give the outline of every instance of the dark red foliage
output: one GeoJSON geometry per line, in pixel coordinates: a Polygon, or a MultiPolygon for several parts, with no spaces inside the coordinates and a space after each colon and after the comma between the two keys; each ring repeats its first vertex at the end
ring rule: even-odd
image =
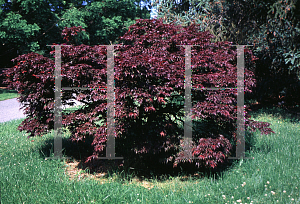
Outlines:
{"type": "Polygon", "coordinates": [[[220,137],[215,139],[211,138],[202,138],[200,139],[197,147],[193,149],[193,156],[197,157],[208,167],[216,168],[215,167],[219,164],[217,163],[222,163],[226,160],[225,159],[229,154],[232,147],[229,141],[222,135],[220,135],[220,137]]]}
{"type": "Polygon", "coordinates": [[[68,28],[66,27],[63,29],[62,34],[61,34],[64,40],[66,40],[66,42],[71,43],[71,44],[76,42],[76,39],[74,37],[79,33],[83,31],[84,31],[86,30],[81,27],[82,26],[75,27],[77,26],[75,26],[68,28]]]}
{"type": "MultiPolygon", "coordinates": [[[[116,47],[115,66],[115,100],[116,154],[129,160],[135,157],[145,158],[146,154],[176,164],[182,161],[182,153],[180,142],[183,138],[183,130],[177,123],[173,121],[172,116],[182,121],[182,111],[184,103],[174,103],[183,99],[184,93],[185,52],[184,47],[176,45],[200,45],[192,48],[192,79],[193,87],[237,87],[236,48],[232,47],[230,42],[211,43],[210,40],[213,36],[207,32],[199,32],[196,24],[184,28],[168,24],[163,24],[161,20],[137,20],[136,24],[132,25],[127,33],[120,38],[124,46],[116,47]]],[[[87,104],[75,113],[63,114],[63,125],[71,131],[71,141],[84,141],[88,138],[93,138],[94,153],[86,159],[86,163],[105,155],[105,147],[107,139],[106,124],[99,125],[98,120],[106,120],[106,91],[100,88],[106,87],[107,78],[106,71],[107,52],[105,47],[80,45],[78,46],[62,47],[62,87],[89,87],[98,89],[82,91],[63,91],[62,101],[65,105],[67,100],[73,97],[72,93],[78,94],[76,99],[87,104]]],[[[198,165],[214,168],[219,164],[224,162],[232,152],[232,144],[237,141],[235,137],[236,125],[236,101],[237,91],[233,89],[224,91],[192,91],[193,101],[193,117],[200,126],[208,122],[208,128],[193,132],[193,155],[199,158],[198,165]]],[[[7,82],[21,94],[20,100],[24,105],[28,116],[20,126],[20,130],[25,130],[33,135],[39,135],[53,129],[54,103],[54,61],[34,53],[30,53],[14,59],[16,65],[7,72],[8,78],[7,82]]],[[[254,74],[251,70],[254,65],[255,58],[250,51],[246,49],[245,60],[245,92],[250,92],[255,83],[254,74]]],[[[267,123],[249,120],[246,112],[246,127],[252,130],[258,129],[263,133],[268,134],[272,131],[267,123]]],[[[62,32],[65,37],[80,32],[80,28],[70,28],[62,32]]]]}

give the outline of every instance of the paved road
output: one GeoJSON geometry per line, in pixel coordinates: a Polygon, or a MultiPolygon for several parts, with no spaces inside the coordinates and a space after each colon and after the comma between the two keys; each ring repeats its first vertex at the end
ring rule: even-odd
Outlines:
{"type": "MultiPolygon", "coordinates": [[[[25,118],[26,117],[23,113],[23,110],[20,110],[21,106],[19,102],[18,102],[16,98],[12,99],[7,99],[9,100],[0,101],[0,123],[12,120],[17,119],[25,118]]],[[[78,101],[74,100],[74,101],[76,104],[74,105],[80,105],[80,103],[78,101]]],[[[66,106],[65,108],[69,107],[70,106],[66,106]]]]}
{"type": "Polygon", "coordinates": [[[0,101],[0,123],[3,122],[9,121],[11,120],[25,118],[25,115],[24,115],[22,110],[20,110],[21,107],[19,102],[18,102],[16,98],[12,98],[14,99],[9,99],[2,101],[0,101]]]}

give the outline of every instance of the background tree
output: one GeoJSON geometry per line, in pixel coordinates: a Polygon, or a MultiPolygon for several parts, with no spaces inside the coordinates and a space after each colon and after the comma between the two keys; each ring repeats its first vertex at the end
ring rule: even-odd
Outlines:
{"type": "Polygon", "coordinates": [[[61,36],[61,32],[66,27],[81,26],[87,31],[77,36],[77,43],[92,44],[109,44],[114,42],[120,35],[124,34],[129,25],[134,24],[134,19],[145,18],[150,18],[150,13],[146,8],[140,9],[133,1],[125,0],[107,0],[101,1],[97,0],[89,1],[76,0],[58,1],[52,0],[48,1],[40,0],[1,0],[0,4],[1,8],[0,21],[0,50],[0,67],[8,67],[12,66],[11,58],[12,59],[21,54],[32,52],[36,52],[48,57],[50,57],[49,53],[52,48],[45,46],[55,43],[60,43],[64,42],[61,36]]]}
{"type": "Polygon", "coordinates": [[[299,38],[300,32],[299,18],[300,0],[294,0],[289,1],[273,0],[264,1],[248,0],[244,1],[240,0],[192,0],[188,1],[189,7],[182,5],[187,1],[166,0],[161,1],[156,1],[154,5],[158,5],[158,18],[163,16],[164,22],[169,22],[173,21],[179,24],[188,24],[192,22],[196,22],[200,24],[199,30],[208,30],[216,36],[215,41],[222,41],[227,40],[237,44],[245,44],[254,45],[254,47],[249,47],[259,59],[256,66],[257,88],[252,96],[260,102],[268,101],[277,103],[283,91],[286,96],[285,101],[292,105],[299,104],[300,85],[299,81],[300,77],[300,65],[299,38]]]}
{"type": "Polygon", "coordinates": [[[60,34],[61,32],[55,25],[59,20],[58,16],[52,11],[50,5],[45,1],[38,0],[32,1],[27,0],[23,1],[17,0],[8,2],[7,0],[2,6],[1,25],[1,31],[6,34],[1,37],[2,44],[1,51],[1,66],[12,66],[11,59],[21,54],[27,53],[32,51],[36,52],[39,51],[42,55],[44,50],[47,50],[46,44],[51,44],[56,41],[60,42],[61,40],[60,34]],[[13,43],[8,39],[14,39],[13,43]],[[10,26],[5,26],[6,23],[10,26]],[[22,35],[22,32],[27,33],[22,35]]]}

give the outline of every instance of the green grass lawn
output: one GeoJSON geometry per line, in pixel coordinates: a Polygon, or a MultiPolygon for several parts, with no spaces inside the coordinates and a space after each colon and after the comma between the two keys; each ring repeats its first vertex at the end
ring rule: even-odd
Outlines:
{"type": "Polygon", "coordinates": [[[18,91],[13,90],[3,89],[1,87],[0,92],[0,101],[6,100],[8,99],[17,98],[19,96],[17,92],[18,91]]]}
{"type": "Polygon", "coordinates": [[[0,199],[0,203],[52,203],[131,203],[205,203],[259,203],[263,204],[274,203],[300,203],[299,191],[300,171],[300,125],[299,120],[291,120],[278,109],[258,111],[253,115],[254,119],[272,123],[271,127],[277,134],[261,135],[259,131],[253,134],[251,151],[246,153],[248,157],[254,157],[254,159],[238,160],[231,168],[226,171],[217,179],[210,177],[184,179],[183,177],[170,177],[164,180],[153,179],[138,181],[129,175],[125,180],[120,172],[101,179],[94,179],[90,177],[78,178],[80,174],[74,175],[77,179],[70,180],[66,172],[67,162],[62,160],[46,159],[41,152],[45,151],[45,145],[53,140],[53,134],[49,134],[39,137],[27,139],[26,134],[15,130],[22,120],[16,120],[0,124],[0,199]]]}

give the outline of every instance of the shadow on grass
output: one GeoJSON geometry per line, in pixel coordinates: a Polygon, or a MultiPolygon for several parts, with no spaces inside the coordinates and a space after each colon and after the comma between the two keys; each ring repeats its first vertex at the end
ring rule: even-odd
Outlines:
{"type": "Polygon", "coordinates": [[[261,114],[273,115],[272,116],[272,117],[281,119],[286,120],[292,123],[299,123],[300,121],[300,105],[288,106],[281,105],[283,106],[275,105],[263,105],[257,104],[256,106],[254,105],[250,106],[250,110],[253,110],[248,112],[252,117],[255,117],[261,114]]]}
{"type": "Polygon", "coordinates": [[[0,90],[0,101],[7,100],[5,99],[10,99],[18,97],[18,92],[14,90],[11,90],[4,88],[1,87],[0,90]]]}
{"type": "MultiPolygon", "coordinates": [[[[138,156],[132,151],[131,147],[134,142],[139,142],[140,136],[145,129],[152,130],[159,127],[152,126],[137,128],[136,124],[132,123],[129,132],[135,135],[130,135],[130,141],[116,140],[117,153],[122,155],[115,155],[118,156],[124,156],[124,160],[105,160],[95,159],[88,163],[84,163],[85,159],[93,154],[93,149],[92,144],[94,138],[90,138],[83,142],[74,143],[66,138],[62,138],[63,154],[65,157],[69,157],[79,162],[78,166],[76,167],[78,171],[88,169],[89,174],[105,174],[104,178],[114,173],[122,175],[122,179],[134,177],[141,179],[151,179],[155,178],[159,180],[163,180],[166,178],[179,176],[181,180],[186,180],[190,178],[201,178],[205,177],[208,178],[212,177],[215,179],[219,179],[223,173],[227,171],[237,164],[240,160],[231,160],[227,159],[223,164],[214,169],[201,168],[197,168],[195,162],[191,163],[180,163],[177,167],[173,168],[173,163],[161,163],[158,158],[162,155],[156,155],[151,153],[139,154],[138,156]],[[122,150],[123,154],[117,150],[122,150]]],[[[50,157],[53,152],[53,140],[46,140],[40,151],[42,157],[50,157]]],[[[255,142],[252,132],[246,131],[245,138],[245,146],[246,158],[249,151],[255,146],[255,142]]],[[[264,110],[252,111],[251,115],[260,114],[264,110]]],[[[181,126],[179,129],[175,131],[178,134],[183,131],[181,126]]],[[[270,110],[271,113],[278,114],[277,110],[270,110]]],[[[234,153],[230,156],[235,156],[235,144],[232,151],[234,153]]],[[[205,126],[205,130],[211,130],[205,126]]],[[[150,135],[154,133],[150,131],[150,135]]],[[[150,136],[146,134],[146,138],[150,136]]],[[[282,115],[285,113],[282,110],[282,115]]]]}
{"type": "MultiPolygon", "coordinates": [[[[227,160],[221,165],[214,169],[201,168],[197,168],[195,162],[191,163],[181,163],[176,167],[174,169],[172,163],[161,163],[155,155],[151,154],[142,154],[137,156],[132,153],[131,152],[132,158],[129,153],[125,160],[94,160],[88,164],[84,163],[85,159],[89,156],[93,154],[93,147],[91,146],[92,138],[88,139],[84,142],[74,143],[66,138],[62,138],[63,152],[64,157],[73,158],[67,162],[78,161],[78,165],[72,170],[79,171],[84,171],[91,175],[103,175],[102,178],[107,178],[115,172],[122,180],[127,180],[134,177],[141,181],[145,179],[155,179],[159,181],[167,180],[170,177],[179,177],[181,181],[192,179],[209,178],[219,179],[222,175],[225,172],[232,168],[234,164],[239,162],[239,160],[227,160]]],[[[44,142],[40,149],[40,153],[42,157],[49,157],[53,156],[53,139],[49,139],[44,142]]],[[[248,132],[246,142],[246,153],[252,146],[251,133],[248,132]]]]}
{"type": "Polygon", "coordinates": [[[0,88],[0,94],[13,93],[18,93],[18,92],[14,90],[10,90],[5,88],[0,88]]]}
{"type": "MultiPolygon", "coordinates": [[[[81,142],[77,143],[71,141],[67,138],[62,138],[62,142],[63,152],[64,157],[70,157],[70,158],[78,161],[83,159],[87,157],[88,156],[92,155],[93,151],[93,150],[91,145],[92,141],[81,142]]],[[[41,147],[40,150],[40,155],[45,158],[54,156],[53,155],[54,145],[54,139],[47,139],[41,147]]]]}

